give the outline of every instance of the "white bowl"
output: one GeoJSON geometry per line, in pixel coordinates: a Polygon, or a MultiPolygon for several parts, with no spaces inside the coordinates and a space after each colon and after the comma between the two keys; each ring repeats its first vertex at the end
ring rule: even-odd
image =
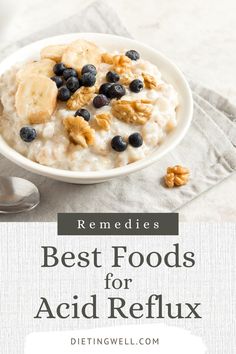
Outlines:
{"type": "Polygon", "coordinates": [[[112,51],[117,50],[124,50],[124,48],[133,49],[137,50],[141,55],[141,57],[157,65],[162,74],[163,78],[174,86],[178,93],[180,104],[177,110],[177,115],[178,125],[165,139],[163,143],[158,147],[148,156],[143,159],[128,165],[109,170],[85,172],[64,170],[54,168],[41,165],[30,160],[18,153],[7,144],[0,135],[0,153],[10,160],[23,168],[37,174],[58,180],[70,183],[84,184],[99,183],[117,177],[126,175],[142,169],[155,162],[166,154],[175,147],[184,137],[191,123],[193,108],[193,102],[190,88],[182,73],[172,62],[159,52],[139,42],[123,37],[108,34],[86,33],[76,33],[57,36],[38,41],[24,47],[8,57],[0,63],[0,76],[12,66],[19,62],[29,59],[34,59],[38,57],[41,48],[51,44],[68,43],[79,38],[90,40],[105,48],[112,51]]]}

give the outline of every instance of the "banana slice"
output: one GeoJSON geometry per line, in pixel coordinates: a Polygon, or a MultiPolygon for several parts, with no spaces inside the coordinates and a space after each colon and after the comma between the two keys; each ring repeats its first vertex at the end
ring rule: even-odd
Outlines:
{"type": "Polygon", "coordinates": [[[18,116],[22,119],[27,119],[30,124],[40,124],[49,121],[51,116],[56,108],[57,96],[58,91],[55,83],[50,79],[42,75],[30,75],[32,76],[27,76],[27,78],[19,84],[16,94],[15,99],[15,104],[18,116]]]}
{"type": "Polygon", "coordinates": [[[80,72],[82,67],[87,64],[91,64],[95,65],[95,66],[99,64],[101,60],[101,55],[98,47],[93,43],[83,40],[78,40],[76,41],[71,43],[67,48],[64,53],[62,57],[62,61],[67,67],[71,67],[80,72]]]}
{"type": "Polygon", "coordinates": [[[53,68],[56,63],[56,62],[50,59],[42,59],[42,60],[25,64],[17,73],[16,75],[16,79],[18,83],[25,80],[28,76],[35,75],[43,75],[47,77],[50,77],[54,75],[53,70],[53,68]]]}
{"type": "Polygon", "coordinates": [[[62,58],[62,56],[65,51],[67,47],[66,45],[50,45],[52,46],[48,46],[42,49],[40,54],[42,59],[51,59],[57,62],[60,62],[62,58]]]}

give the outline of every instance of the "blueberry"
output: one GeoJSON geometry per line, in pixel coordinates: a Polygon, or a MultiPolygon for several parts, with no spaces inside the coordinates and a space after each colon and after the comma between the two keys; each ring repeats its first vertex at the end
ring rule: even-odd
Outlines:
{"type": "Polygon", "coordinates": [[[94,75],[98,74],[97,73],[96,67],[95,66],[91,64],[88,64],[82,67],[84,68],[82,68],[81,73],[82,75],[86,73],[90,73],[94,75]]]}
{"type": "Polygon", "coordinates": [[[56,75],[61,76],[66,68],[66,66],[62,63],[57,63],[53,68],[53,70],[55,74],[56,75]]]}
{"type": "Polygon", "coordinates": [[[89,121],[90,119],[90,114],[88,110],[84,109],[80,109],[76,111],[74,115],[76,118],[76,116],[80,116],[84,118],[84,120],[89,121]]]}
{"type": "Polygon", "coordinates": [[[84,73],[81,78],[81,82],[82,86],[84,86],[89,87],[94,86],[94,85],[96,81],[96,76],[94,74],[87,72],[88,73],[84,73]]]}
{"type": "Polygon", "coordinates": [[[111,83],[115,83],[115,82],[119,81],[120,77],[115,71],[109,71],[106,75],[106,80],[111,83]]]}
{"type": "Polygon", "coordinates": [[[134,133],[130,135],[128,140],[130,145],[131,145],[136,148],[141,147],[143,143],[143,139],[140,133],[136,132],[137,133],[134,133]]]}
{"type": "Polygon", "coordinates": [[[108,91],[109,89],[112,85],[112,83],[105,83],[101,85],[99,89],[99,94],[102,94],[106,96],[108,95],[108,91]]]}
{"type": "Polygon", "coordinates": [[[113,84],[108,90],[107,96],[112,99],[113,98],[119,99],[126,94],[126,90],[125,90],[124,86],[123,86],[119,84],[113,84]]]}
{"type": "Polygon", "coordinates": [[[71,77],[76,77],[77,79],[78,75],[77,72],[75,72],[77,71],[71,68],[66,68],[63,72],[63,76],[65,80],[66,80],[71,77]]]}
{"type": "Polygon", "coordinates": [[[21,139],[25,142],[31,142],[36,138],[37,134],[35,129],[31,127],[22,127],[20,131],[20,135],[21,139]]]}
{"type": "Polygon", "coordinates": [[[53,76],[55,77],[51,77],[51,80],[55,82],[57,87],[58,88],[62,86],[63,84],[63,79],[62,78],[58,76],[53,76]]]}
{"type": "Polygon", "coordinates": [[[68,78],[68,80],[66,82],[66,86],[71,92],[75,92],[80,86],[80,83],[78,78],[71,76],[73,77],[68,78]]]}
{"type": "Polygon", "coordinates": [[[58,99],[62,101],[66,101],[71,97],[71,93],[69,89],[65,86],[61,86],[63,87],[59,88],[58,93],[58,99]]]}
{"type": "Polygon", "coordinates": [[[140,92],[143,88],[143,82],[141,81],[142,80],[137,79],[133,80],[130,84],[129,87],[131,91],[136,93],[140,92]]]}
{"type": "Polygon", "coordinates": [[[101,94],[100,94],[96,96],[95,96],[93,100],[93,104],[95,108],[100,108],[104,106],[109,104],[109,100],[108,99],[105,95],[101,94]]]}
{"type": "Polygon", "coordinates": [[[118,152],[122,152],[126,150],[127,146],[127,144],[123,139],[121,136],[115,136],[111,141],[111,145],[114,150],[118,152]]]}
{"type": "Polygon", "coordinates": [[[130,50],[128,51],[124,54],[132,60],[136,60],[135,61],[139,59],[140,57],[139,53],[137,51],[133,50],[130,50]]]}

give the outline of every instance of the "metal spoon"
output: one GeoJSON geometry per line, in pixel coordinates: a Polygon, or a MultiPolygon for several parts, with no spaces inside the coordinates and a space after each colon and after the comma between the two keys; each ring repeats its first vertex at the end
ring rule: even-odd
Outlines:
{"type": "Polygon", "coordinates": [[[0,214],[18,213],[31,210],[37,206],[40,201],[40,195],[38,190],[36,186],[31,182],[27,180],[21,178],[15,177],[4,177],[0,176],[0,214]]]}

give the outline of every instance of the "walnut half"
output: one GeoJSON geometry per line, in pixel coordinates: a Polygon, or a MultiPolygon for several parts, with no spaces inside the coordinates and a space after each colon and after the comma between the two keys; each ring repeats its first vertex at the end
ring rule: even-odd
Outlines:
{"type": "Polygon", "coordinates": [[[147,89],[154,89],[158,87],[158,85],[155,78],[151,75],[146,73],[142,73],[143,78],[144,80],[144,84],[147,89]]]}
{"type": "Polygon", "coordinates": [[[95,131],[90,126],[87,121],[85,121],[82,117],[76,116],[78,117],[71,116],[67,116],[69,117],[64,118],[63,122],[64,126],[67,131],[72,142],[76,144],[80,145],[85,148],[93,144],[95,136],[95,131]]]}
{"type": "Polygon", "coordinates": [[[186,168],[179,165],[175,165],[177,166],[167,168],[167,173],[164,178],[167,187],[172,188],[175,186],[180,186],[185,185],[188,181],[190,172],[189,169],[186,168]]]}
{"type": "Polygon", "coordinates": [[[95,92],[95,86],[91,87],[85,87],[83,86],[77,90],[71,97],[67,102],[67,107],[71,110],[76,110],[80,109],[84,106],[90,103],[91,99],[92,99],[95,92]]]}
{"type": "Polygon", "coordinates": [[[143,125],[150,119],[152,111],[153,108],[151,104],[153,102],[150,100],[139,100],[133,101],[123,100],[119,100],[115,101],[115,99],[112,104],[112,114],[117,118],[127,123],[142,125],[143,125]]]}
{"type": "Polygon", "coordinates": [[[124,73],[120,75],[120,79],[119,82],[123,85],[124,85],[128,86],[133,80],[138,78],[138,76],[133,74],[131,70],[129,70],[124,73]]]}
{"type": "Polygon", "coordinates": [[[97,124],[100,128],[105,130],[109,130],[110,126],[111,116],[109,113],[100,113],[102,114],[98,114],[94,117],[97,124]]]}
{"type": "Polygon", "coordinates": [[[113,61],[113,55],[108,53],[102,53],[101,58],[102,63],[104,63],[112,65],[113,61]]]}
{"type": "Polygon", "coordinates": [[[123,74],[127,72],[131,67],[132,63],[131,59],[129,58],[125,55],[114,55],[107,53],[103,53],[101,56],[101,60],[102,62],[113,66],[110,68],[115,71],[119,74],[123,74]]]}
{"type": "Polygon", "coordinates": [[[112,70],[116,71],[118,74],[122,74],[127,72],[131,67],[132,63],[131,59],[129,58],[125,55],[116,55],[114,56],[113,57],[113,63],[112,70]]]}

